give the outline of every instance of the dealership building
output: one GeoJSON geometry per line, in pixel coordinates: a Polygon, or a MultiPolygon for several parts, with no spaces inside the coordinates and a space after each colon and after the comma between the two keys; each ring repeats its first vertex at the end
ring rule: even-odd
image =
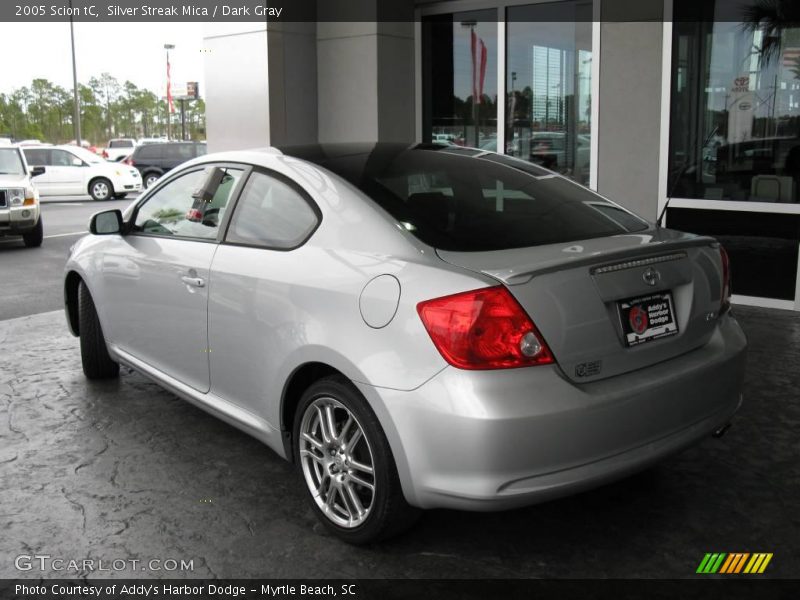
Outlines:
{"type": "Polygon", "coordinates": [[[336,10],[337,0],[319,4],[316,22],[218,23],[206,25],[207,134],[211,151],[286,144],[344,141],[439,142],[497,151],[542,164],[592,188],[653,221],[668,203],[665,225],[719,238],[728,250],[732,261],[734,302],[800,311],[798,252],[800,245],[800,30],[776,16],[755,20],[756,0],[447,0],[352,0],[346,4],[375,20],[341,22],[323,12],[336,10]]]}

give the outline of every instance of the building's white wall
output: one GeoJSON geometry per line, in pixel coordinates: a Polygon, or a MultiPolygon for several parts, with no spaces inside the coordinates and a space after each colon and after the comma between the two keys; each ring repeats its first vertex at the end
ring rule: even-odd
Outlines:
{"type": "Polygon", "coordinates": [[[598,141],[598,191],[646,218],[654,220],[657,215],[659,189],[660,143],[662,110],[669,110],[668,106],[662,107],[662,22],[605,22],[601,24],[600,96],[597,100],[599,112],[598,141]]]}
{"type": "Polygon", "coordinates": [[[373,141],[378,139],[378,40],[376,23],[342,23],[333,22],[317,24],[318,106],[319,139],[321,143],[343,141],[373,141]]]}
{"type": "Polygon", "coordinates": [[[265,23],[208,23],[204,33],[206,84],[206,116],[208,147],[209,152],[269,146],[270,136],[267,31],[265,23]]]}

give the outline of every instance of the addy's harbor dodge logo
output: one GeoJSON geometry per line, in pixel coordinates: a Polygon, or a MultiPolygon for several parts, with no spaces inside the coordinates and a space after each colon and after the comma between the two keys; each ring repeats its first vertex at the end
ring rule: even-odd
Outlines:
{"type": "Polygon", "coordinates": [[[707,553],[697,568],[696,573],[701,574],[763,574],[767,566],[773,557],[773,553],[707,553]]]}

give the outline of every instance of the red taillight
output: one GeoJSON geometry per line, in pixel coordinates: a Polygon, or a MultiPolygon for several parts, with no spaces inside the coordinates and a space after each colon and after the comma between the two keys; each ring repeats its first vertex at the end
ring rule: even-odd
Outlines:
{"type": "Polygon", "coordinates": [[[501,285],[457,294],[421,302],[417,305],[417,310],[424,325],[436,347],[448,363],[459,368],[472,370],[513,368],[554,363],[553,355],[530,318],[506,288],[501,285]]]}
{"type": "Polygon", "coordinates": [[[135,166],[134,160],[129,156],[123,161],[126,165],[131,166],[135,166]]]}
{"type": "Polygon", "coordinates": [[[109,156],[107,151],[105,150],[103,150],[102,155],[102,157],[107,159],[108,157],[109,156]]]}
{"type": "Polygon", "coordinates": [[[722,269],[722,285],[720,309],[720,315],[726,312],[730,308],[731,292],[731,274],[729,257],[727,252],[721,244],[720,246],[720,250],[722,269]]]}

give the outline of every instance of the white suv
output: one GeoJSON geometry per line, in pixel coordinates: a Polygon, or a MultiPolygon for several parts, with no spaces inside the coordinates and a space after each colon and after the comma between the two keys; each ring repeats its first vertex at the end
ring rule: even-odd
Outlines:
{"type": "Polygon", "coordinates": [[[124,164],[109,162],[82,148],[75,146],[43,146],[22,148],[29,165],[46,166],[47,172],[36,180],[36,185],[42,196],[71,196],[88,194],[95,200],[107,200],[113,198],[123,198],[129,193],[139,193],[142,188],[141,175],[137,169],[124,164]]]}
{"type": "Polygon", "coordinates": [[[27,247],[39,247],[43,242],[43,228],[39,203],[39,193],[30,180],[45,173],[44,167],[29,168],[20,147],[3,145],[0,149],[0,236],[11,235],[21,235],[27,247]]]}

